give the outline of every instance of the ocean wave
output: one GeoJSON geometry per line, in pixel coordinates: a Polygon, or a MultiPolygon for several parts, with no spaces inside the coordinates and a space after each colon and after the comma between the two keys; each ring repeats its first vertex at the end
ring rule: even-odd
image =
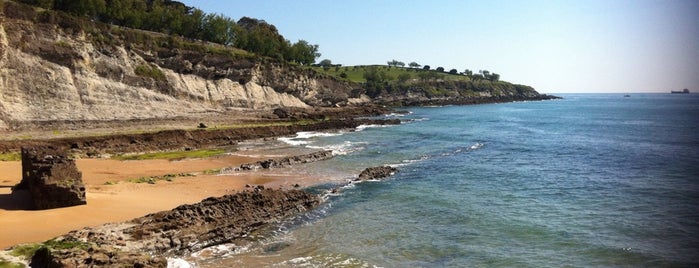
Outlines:
{"type": "Polygon", "coordinates": [[[167,267],[170,268],[188,268],[197,267],[183,259],[179,258],[167,258],[167,267]]]}
{"type": "Polygon", "coordinates": [[[480,143],[477,143],[469,147],[469,150],[475,150],[480,148],[483,147],[484,144],[480,143]]]}
{"type": "Polygon", "coordinates": [[[276,139],[278,140],[294,146],[306,145],[312,143],[309,139],[316,137],[327,137],[338,136],[344,134],[341,132],[330,133],[328,132],[316,132],[311,131],[307,132],[299,132],[293,137],[283,137],[276,139]]]}
{"type": "Polygon", "coordinates": [[[408,114],[413,114],[413,112],[412,111],[408,111],[404,113],[390,113],[383,116],[385,117],[403,117],[408,114]]]}
{"type": "Polygon", "coordinates": [[[411,159],[401,160],[401,163],[389,164],[389,166],[397,168],[399,167],[403,167],[407,166],[426,160],[430,158],[430,156],[426,155],[424,155],[417,159],[411,159]]]}
{"type": "Polygon", "coordinates": [[[344,141],[343,143],[337,144],[324,145],[322,146],[308,145],[305,147],[313,149],[331,150],[334,156],[341,155],[345,155],[366,149],[363,145],[369,144],[366,142],[358,142],[344,141]]]}
{"type": "MultiPolygon", "coordinates": [[[[455,155],[466,152],[477,150],[483,147],[484,144],[479,142],[467,147],[463,147],[457,148],[452,151],[440,153],[437,155],[441,157],[446,157],[455,155]]],[[[403,160],[399,163],[389,164],[389,166],[398,168],[399,167],[403,167],[415,164],[416,163],[432,158],[434,156],[428,155],[424,155],[417,159],[407,159],[403,160]]]]}
{"type": "Polygon", "coordinates": [[[413,118],[402,121],[402,123],[411,123],[425,121],[429,121],[430,119],[426,117],[421,117],[423,118],[413,118]]]}
{"type": "Polygon", "coordinates": [[[355,131],[359,132],[369,128],[381,128],[393,126],[394,125],[381,125],[370,124],[366,125],[361,125],[355,128],[355,131]]]}

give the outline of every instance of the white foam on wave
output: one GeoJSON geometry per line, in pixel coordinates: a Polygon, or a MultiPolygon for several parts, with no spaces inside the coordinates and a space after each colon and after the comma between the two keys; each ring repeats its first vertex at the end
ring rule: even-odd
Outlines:
{"type": "Polygon", "coordinates": [[[307,257],[299,257],[291,259],[287,261],[286,262],[286,263],[291,264],[301,264],[310,262],[310,261],[314,258],[309,256],[307,257]]]}
{"type": "Polygon", "coordinates": [[[418,159],[410,159],[402,160],[401,163],[394,164],[390,164],[389,166],[397,168],[400,167],[408,166],[425,160],[431,158],[427,155],[423,155],[418,159]]]}
{"type": "Polygon", "coordinates": [[[293,137],[284,137],[278,138],[278,140],[294,146],[306,145],[312,143],[308,139],[315,137],[325,137],[338,136],[344,134],[341,132],[334,133],[322,132],[316,132],[311,131],[307,132],[299,132],[293,137]]]}
{"type": "Polygon", "coordinates": [[[179,258],[167,258],[167,267],[170,268],[191,268],[196,267],[183,259],[179,258]]]}
{"type": "Polygon", "coordinates": [[[367,125],[360,125],[357,127],[355,129],[356,132],[359,132],[369,128],[380,128],[389,127],[393,125],[383,125],[369,124],[367,125]]]}
{"type": "Polygon", "coordinates": [[[321,146],[313,146],[309,145],[305,147],[313,149],[331,150],[334,156],[341,155],[347,155],[347,154],[363,150],[366,148],[363,145],[369,144],[366,142],[358,142],[344,141],[343,143],[337,144],[333,144],[321,146]]]}
{"type": "Polygon", "coordinates": [[[406,112],[408,113],[390,113],[383,116],[388,117],[403,117],[408,114],[413,114],[413,112],[411,111],[406,112]]]}
{"type": "MultiPolygon", "coordinates": [[[[231,243],[226,244],[222,244],[205,248],[191,254],[189,256],[195,259],[202,260],[214,258],[223,258],[246,253],[252,251],[252,243],[241,246],[231,243]]],[[[198,267],[194,264],[190,263],[191,267],[198,267]]]]}
{"type": "Polygon", "coordinates": [[[403,123],[410,123],[417,122],[428,121],[431,119],[427,118],[415,118],[411,119],[408,119],[404,121],[400,122],[403,123]]]}

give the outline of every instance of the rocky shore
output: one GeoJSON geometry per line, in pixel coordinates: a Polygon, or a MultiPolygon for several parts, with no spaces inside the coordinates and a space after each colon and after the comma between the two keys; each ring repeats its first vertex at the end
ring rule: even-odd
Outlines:
{"type": "Polygon", "coordinates": [[[305,123],[273,124],[275,125],[215,129],[167,130],[152,133],[136,134],[123,134],[87,137],[81,137],[41,140],[10,140],[0,141],[0,153],[18,152],[22,146],[49,146],[69,148],[75,153],[84,157],[92,157],[107,153],[125,153],[170,150],[186,150],[218,146],[233,145],[240,141],[253,139],[268,138],[289,135],[304,131],[321,131],[339,129],[348,129],[355,128],[361,125],[373,125],[400,124],[400,120],[350,119],[332,120],[314,121],[305,123]]]}
{"type": "Polygon", "coordinates": [[[253,191],[244,191],[228,196],[207,198],[199,203],[180,206],[172,210],[155,213],[126,222],[109,224],[92,228],[86,228],[71,232],[55,239],[47,246],[41,248],[33,255],[29,265],[35,267],[167,267],[167,256],[176,256],[197,251],[204,248],[229,242],[265,225],[313,208],[321,202],[318,196],[299,190],[257,189],[253,191]],[[50,245],[71,245],[69,248],[50,245]]]}
{"type": "MultiPolygon", "coordinates": [[[[124,222],[107,224],[96,227],[89,227],[74,231],[45,242],[32,253],[28,264],[33,267],[168,267],[168,257],[174,258],[210,247],[234,241],[266,226],[278,222],[283,219],[312,209],[322,202],[321,196],[298,190],[286,190],[255,187],[254,189],[220,197],[207,198],[196,204],[182,205],[172,210],[155,213],[124,222]]],[[[395,168],[384,166],[365,169],[355,181],[373,180],[387,177],[397,172],[395,168]]]]}

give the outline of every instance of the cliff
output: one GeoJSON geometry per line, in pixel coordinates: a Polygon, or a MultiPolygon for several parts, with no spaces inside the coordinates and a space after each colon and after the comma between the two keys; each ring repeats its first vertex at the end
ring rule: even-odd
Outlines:
{"type": "Polygon", "coordinates": [[[350,98],[351,84],[327,77],[318,76],[312,71],[305,71],[300,67],[264,59],[245,52],[213,44],[80,20],[60,13],[41,11],[5,0],[4,13],[0,20],[0,129],[6,128],[16,122],[90,120],[122,120],[156,118],[167,118],[244,110],[269,110],[280,107],[308,108],[312,106],[333,106],[362,100],[350,98]]]}

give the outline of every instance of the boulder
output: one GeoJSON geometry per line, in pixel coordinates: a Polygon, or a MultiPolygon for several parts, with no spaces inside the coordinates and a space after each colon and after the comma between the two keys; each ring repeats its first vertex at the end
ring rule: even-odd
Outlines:
{"type": "Polygon", "coordinates": [[[262,169],[267,169],[289,167],[294,165],[301,164],[309,163],[326,160],[334,157],[331,150],[324,150],[306,154],[293,156],[277,159],[271,159],[260,161],[254,163],[250,163],[242,164],[241,167],[224,169],[223,172],[234,171],[244,171],[262,169]]]}
{"type": "Polygon", "coordinates": [[[80,205],[86,204],[86,198],[85,187],[82,181],[82,174],[78,169],[73,159],[68,158],[65,150],[50,146],[38,146],[34,147],[24,147],[21,149],[22,159],[22,181],[13,189],[17,190],[24,189],[28,190],[37,209],[48,209],[80,205]]]}
{"type": "Polygon", "coordinates": [[[361,181],[377,179],[388,177],[394,174],[398,171],[396,168],[389,166],[379,166],[377,167],[373,167],[367,168],[361,172],[356,180],[357,181],[361,181]]]}

